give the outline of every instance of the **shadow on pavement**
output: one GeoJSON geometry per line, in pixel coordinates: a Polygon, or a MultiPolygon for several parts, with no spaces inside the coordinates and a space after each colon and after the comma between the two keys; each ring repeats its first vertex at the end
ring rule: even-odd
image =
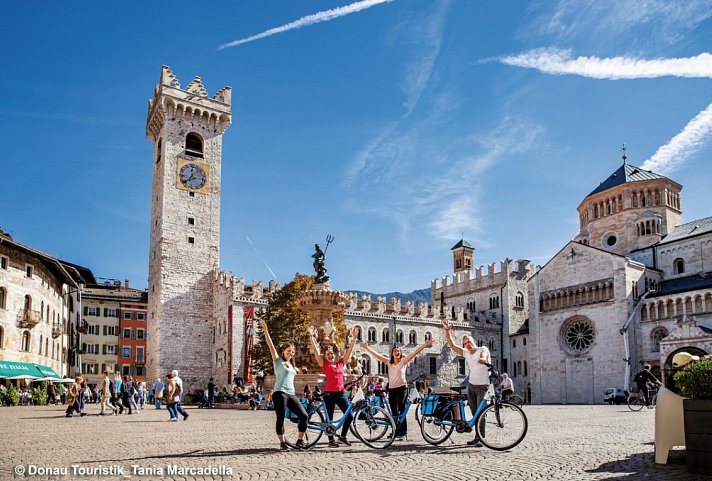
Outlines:
{"type": "Polygon", "coordinates": [[[669,455],[668,464],[664,465],[655,463],[654,452],[633,453],[622,459],[605,463],[594,469],[584,470],[588,473],[608,473],[612,476],[599,478],[603,481],[610,480],[627,480],[636,481],[644,479],[657,480],[694,480],[711,479],[707,477],[703,477],[691,474],[687,472],[685,451],[679,450],[672,450],[669,455]]]}

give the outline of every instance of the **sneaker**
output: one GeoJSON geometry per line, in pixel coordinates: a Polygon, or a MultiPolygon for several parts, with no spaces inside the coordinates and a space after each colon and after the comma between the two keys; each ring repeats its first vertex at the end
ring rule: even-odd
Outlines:
{"type": "Polygon", "coordinates": [[[176,417],[172,417],[174,418],[170,418],[169,421],[173,421],[177,422],[178,420],[178,418],[176,417]]]}
{"type": "Polygon", "coordinates": [[[336,440],[332,438],[332,439],[329,440],[328,445],[329,447],[333,447],[337,448],[341,446],[340,445],[336,440]]]}
{"type": "Polygon", "coordinates": [[[285,442],[280,442],[280,451],[290,451],[291,449],[287,443],[285,442]]]}
{"type": "Polygon", "coordinates": [[[67,412],[66,417],[73,417],[73,415],[68,413],[67,412]]]}
{"type": "Polygon", "coordinates": [[[186,414],[183,415],[183,420],[186,421],[187,421],[187,420],[189,416],[190,415],[186,413],[186,414]]]}
{"type": "Polygon", "coordinates": [[[338,442],[346,446],[350,446],[352,445],[350,441],[344,436],[338,436],[338,442]]]}
{"type": "Polygon", "coordinates": [[[649,409],[653,409],[653,406],[652,405],[648,405],[647,408],[649,409]]]}
{"type": "Polygon", "coordinates": [[[304,446],[304,442],[302,439],[298,439],[296,442],[296,448],[299,449],[303,449],[301,450],[307,449],[305,445],[304,446]]]}
{"type": "Polygon", "coordinates": [[[472,440],[467,442],[467,445],[478,448],[483,446],[478,438],[476,438],[472,440]]]}

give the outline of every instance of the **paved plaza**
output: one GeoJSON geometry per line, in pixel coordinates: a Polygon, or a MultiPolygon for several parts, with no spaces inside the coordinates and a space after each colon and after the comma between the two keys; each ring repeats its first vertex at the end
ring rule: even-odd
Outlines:
{"type": "Polygon", "coordinates": [[[133,416],[98,416],[98,405],[89,405],[87,417],[65,418],[61,406],[0,408],[0,432],[3,436],[0,480],[20,479],[45,480],[61,479],[98,480],[124,479],[227,480],[384,480],[521,480],[544,479],[587,480],[682,480],[711,479],[687,474],[683,451],[673,453],[671,465],[654,465],[653,444],[654,411],[631,412],[624,406],[524,406],[529,419],[529,431],[525,440],[510,452],[497,452],[482,448],[471,448],[464,444],[472,435],[456,434],[440,448],[426,444],[412,419],[409,440],[395,443],[390,449],[377,451],[356,442],[352,447],[328,448],[323,438],[317,446],[306,452],[279,452],[274,434],[274,412],[225,409],[207,410],[189,408],[189,421],[168,422],[167,410],[156,411],[152,406],[133,416]],[[40,476],[40,468],[49,470],[40,476]]]}

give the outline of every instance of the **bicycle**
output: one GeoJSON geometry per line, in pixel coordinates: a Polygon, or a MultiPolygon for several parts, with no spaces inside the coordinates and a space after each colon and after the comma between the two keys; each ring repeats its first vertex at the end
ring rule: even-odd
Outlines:
{"type": "MultiPolygon", "coordinates": [[[[360,388],[347,409],[340,418],[331,420],[329,416],[321,396],[316,396],[311,400],[299,398],[308,414],[307,429],[303,440],[305,448],[309,448],[316,444],[325,432],[329,436],[334,436],[343,426],[349,414],[353,413],[353,420],[349,430],[353,435],[369,447],[376,449],[383,449],[391,445],[395,438],[395,423],[386,410],[381,407],[370,404],[365,398],[360,388]]],[[[285,422],[284,440],[290,446],[295,448],[298,435],[297,423],[298,418],[288,410],[286,419],[292,422],[285,422]]]]}
{"type": "MultiPolygon", "coordinates": [[[[640,411],[645,405],[645,397],[642,391],[636,388],[636,390],[629,395],[627,401],[628,407],[633,411],[640,411]]],[[[650,400],[650,406],[655,407],[657,399],[658,388],[657,387],[653,388],[649,388],[648,392],[650,400]]]]}
{"type": "Polygon", "coordinates": [[[512,394],[506,397],[503,397],[503,401],[508,402],[514,404],[518,406],[522,406],[526,403],[523,397],[517,394],[512,394]]]}
{"type": "Polygon", "coordinates": [[[416,382],[424,376],[421,375],[407,383],[408,389],[408,395],[404,409],[398,416],[394,416],[389,403],[385,398],[386,390],[382,390],[374,391],[374,396],[368,402],[373,404],[373,398],[377,398],[380,406],[385,408],[385,409],[394,421],[397,426],[403,422],[407,417],[409,410],[412,405],[416,405],[415,416],[417,425],[420,425],[420,405],[424,397],[417,388],[416,382]]]}
{"type": "Polygon", "coordinates": [[[489,370],[490,387],[488,392],[493,393],[489,397],[485,396],[480,402],[474,415],[468,420],[465,410],[467,395],[462,393],[463,386],[451,388],[455,392],[448,395],[434,395],[426,397],[421,407],[421,433],[427,442],[434,445],[440,444],[449,438],[454,430],[460,433],[475,431],[482,444],[491,449],[501,451],[511,449],[520,443],[526,435],[528,428],[528,420],[522,409],[516,405],[502,400],[499,391],[493,389],[492,384],[498,379],[499,375],[492,365],[486,364],[489,370]]]}

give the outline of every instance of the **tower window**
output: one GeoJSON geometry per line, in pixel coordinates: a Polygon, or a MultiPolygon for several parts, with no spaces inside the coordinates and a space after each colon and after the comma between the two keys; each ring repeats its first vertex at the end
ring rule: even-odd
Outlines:
{"type": "Polygon", "coordinates": [[[195,242],[195,241],[194,237],[188,237],[188,243],[190,244],[194,244],[195,242]]]}
{"type": "Polygon", "coordinates": [[[186,153],[187,153],[193,156],[203,158],[203,142],[201,138],[197,134],[193,133],[189,133],[186,137],[186,153]]]}
{"type": "Polygon", "coordinates": [[[674,260],[673,265],[673,270],[674,274],[681,274],[685,272],[684,261],[682,258],[678,258],[674,260]]]}
{"type": "Polygon", "coordinates": [[[191,217],[189,217],[188,220],[188,224],[191,225],[195,225],[195,218],[191,217]]]}
{"type": "Polygon", "coordinates": [[[162,139],[159,139],[157,146],[156,160],[156,164],[160,163],[161,159],[161,153],[162,143],[162,139]]]}
{"type": "Polygon", "coordinates": [[[617,240],[616,236],[614,235],[612,235],[607,238],[606,242],[608,246],[613,246],[616,244],[617,240]]]}

